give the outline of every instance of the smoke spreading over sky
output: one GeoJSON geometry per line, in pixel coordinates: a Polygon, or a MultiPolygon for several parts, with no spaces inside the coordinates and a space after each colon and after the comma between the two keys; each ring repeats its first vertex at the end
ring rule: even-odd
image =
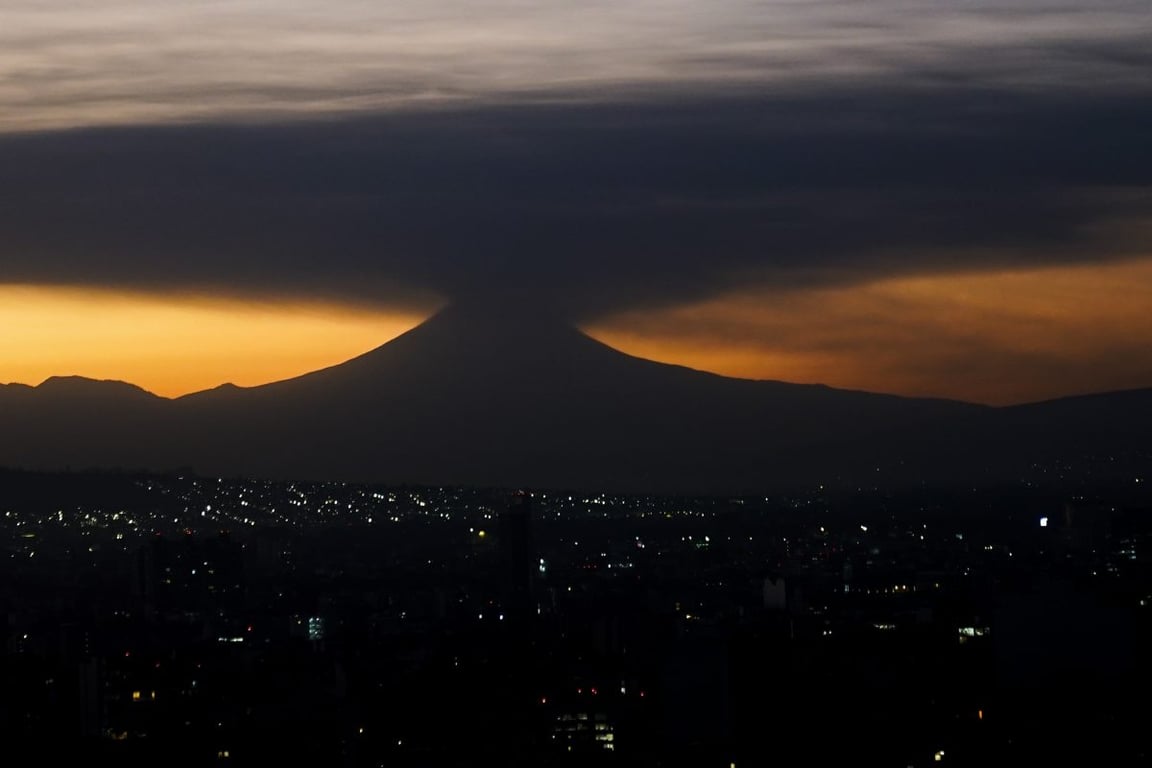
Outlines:
{"type": "Polygon", "coordinates": [[[314,303],[418,315],[453,297],[530,301],[562,313],[626,349],[735,374],[1004,402],[1152,383],[1152,326],[1139,320],[1152,303],[1152,8],[1145,2],[875,0],[536,2],[0,2],[0,284],[45,291],[81,289],[285,304],[314,303]]]}

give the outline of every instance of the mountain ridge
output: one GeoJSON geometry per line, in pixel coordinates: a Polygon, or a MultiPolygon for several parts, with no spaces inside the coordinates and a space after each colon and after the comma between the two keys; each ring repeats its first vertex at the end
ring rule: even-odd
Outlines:
{"type": "Polygon", "coordinates": [[[47,387],[0,391],[0,430],[14,438],[0,443],[0,464],[40,468],[65,466],[190,467],[208,474],[446,484],[727,492],[757,491],[788,484],[920,483],[1010,477],[1033,459],[1106,446],[1114,437],[1126,451],[1152,419],[1152,389],[1060,399],[1053,403],[999,408],[940,398],[915,398],[769,380],[738,379],[636,357],[610,347],[567,324],[514,307],[449,307],[415,328],[344,363],[252,388],[228,384],[168,400],[126,383],[55,376],[47,387]]]}

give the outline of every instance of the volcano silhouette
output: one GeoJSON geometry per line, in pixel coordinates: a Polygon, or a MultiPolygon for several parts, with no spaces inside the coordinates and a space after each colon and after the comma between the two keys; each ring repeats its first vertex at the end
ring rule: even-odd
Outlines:
{"type": "Polygon", "coordinates": [[[985,472],[996,451],[1018,450],[1017,443],[1001,439],[1022,420],[1046,424],[1042,409],[1007,418],[1008,411],[953,401],[909,398],[779,382],[735,379],[629,356],[591,338],[566,323],[512,304],[454,304],[393,341],[344,363],[292,379],[250,388],[227,385],[173,400],[151,396],[130,385],[79,379],[52,380],[36,388],[13,385],[0,389],[0,426],[9,437],[0,446],[0,464],[46,468],[68,465],[160,469],[188,466],[204,474],[415,483],[737,493],[800,484],[850,485],[880,481],[922,482],[950,474],[985,472]]]}

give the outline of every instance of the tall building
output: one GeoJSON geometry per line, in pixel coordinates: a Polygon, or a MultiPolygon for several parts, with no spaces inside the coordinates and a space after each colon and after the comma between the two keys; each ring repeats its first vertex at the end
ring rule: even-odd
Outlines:
{"type": "Polygon", "coordinates": [[[536,612],[533,587],[534,572],[538,569],[538,562],[535,558],[531,532],[531,493],[520,491],[513,495],[508,506],[499,518],[499,554],[503,603],[509,620],[520,623],[526,623],[536,612]]]}

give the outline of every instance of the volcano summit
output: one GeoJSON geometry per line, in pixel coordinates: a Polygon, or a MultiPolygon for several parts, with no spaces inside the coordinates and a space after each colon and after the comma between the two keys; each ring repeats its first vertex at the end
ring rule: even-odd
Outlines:
{"type": "Polygon", "coordinates": [[[1114,451],[1136,444],[1152,420],[1152,393],[1146,390],[1010,408],[993,408],[954,401],[909,398],[779,382],[734,379],[630,356],[598,342],[566,323],[514,306],[460,304],[449,307],[398,338],[345,363],[291,379],[250,388],[227,385],[170,401],[124,383],[53,377],[38,387],[0,386],[0,465],[37,468],[94,467],[163,470],[185,466],[203,474],[437,484],[602,488],[607,490],[742,493],[813,484],[848,487],[1007,479],[1030,462],[1107,445],[1114,451]]]}

